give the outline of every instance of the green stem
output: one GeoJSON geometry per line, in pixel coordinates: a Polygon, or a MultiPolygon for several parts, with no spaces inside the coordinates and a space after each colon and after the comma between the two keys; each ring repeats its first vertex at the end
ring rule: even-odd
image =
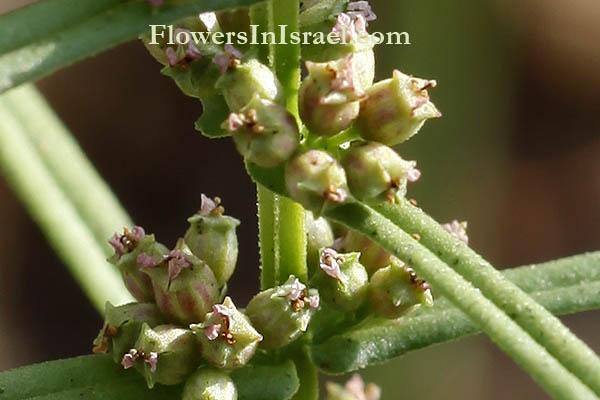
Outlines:
{"type": "Polygon", "coordinates": [[[4,97],[0,97],[0,164],[6,179],[56,251],[65,262],[93,305],[102,313],[106,301],[111,301],[114,305],[134,300],[125,288],[118,272],[106,262],[104,251],[98,244],[93,235],[48,170],[47,166],[36,152],[26,129],[10,111],[11,105],[4,97]]]}
{"type": "Polygon", "coordinates": [[[386,249],[412,266],[419,275],[430,282],[441,294],[449,299],[489,336],[500,348],[508,354],[520,365],[549,393],[557,399],[593,399],[598,398],[577,377],[573,375],[502,310],[484,296],[482,292],[440,260],[430,251],[397,226],[377,212],[359,203],[351,203],[336,208],[326,213],[326,216],[366,235],[386,249]]]}
{"type": "Polygon", "coordinates": [[[545,308],[533,300],[517,286],[506,279],[482,257],[448,233],[434,220],[418,208],[403,200],[398,205],[382,204],[375,207],[375,209],[405,231],[420,234],[421,244],[429,249],[473,284],[480,289],[484,296],[490,299],[543,346],[568,369],[600,395],[600,358],[582,341],[576,336],[545,308]]]}
{"type": "Polygon", "coordinates": [[[300,382],[299,389],[292,398],[292,400],[303,400],[318,399],[319,393],[318,371],[308,355],[305,349],[301,349],[294,359],[298,376],[300,382]]]}
{"type": "MultiPolygon", "coordinates": [[[[300,81],[300,45],[290,43],[290,33],[298,30],[299,0],[270,0],[270,12],[269,29],[274,32],[278,42],[270,46],[271,61],[273,69],[283,88],[284,104],[294,116],[298,116],[297,98],[300,81]],[[280,36],[280,27],[286,27],[286,33],[285,37],[280,36]]],[[[285,197],[279,197],[276,201],[276,242],[277,254],[275,258],[276,262],[277,277],[280,283],[285,282],[289,275],[294,275],[305,282],[307,278],[305,216],[304,209],[297,203],[285,197]]]]}
{"type": "MultiPolygon", "coordinates": [[[[444,299],[437,299],[433,308],[421,308],[397,320],[372,320],[341,334],[336,335],[312,347],[311,352],[312,359],[327,373],[346,373],[369,365],[386,361],[412,351],[479,332],[478,327],[466,315],[444,299]]],[[[568,314],[600,308],[600,252],[557,260],[533,266],[527,266],[503,271],[504,275],[527,291],[538,302],[555,314],[568,314]],[[552,276],[567,276],[567,280],[552,279],[552,276]]]]}
{"type": "Polygon", "coordinates": [[[275,194],[257,183],[258,207],[259,233],[259,238],[261,262],[261,289],[263,290],[275,286],[276,276],[276,269],[274,241],[275,233],[275,194]]]}
{"type": "Polygon", "coordinates": [[[125,226],[132,226],[132,221],[106,183],[100,176],[73,137],[37,90],[32,85],[25,85],[5,93],[4,99],[15,116],[20,121],[42,159],[55,179],[103,248],[105,254],[109,255],[112,250],[108,244],[107,240],[115,231],[119,231],[125,226]]]}

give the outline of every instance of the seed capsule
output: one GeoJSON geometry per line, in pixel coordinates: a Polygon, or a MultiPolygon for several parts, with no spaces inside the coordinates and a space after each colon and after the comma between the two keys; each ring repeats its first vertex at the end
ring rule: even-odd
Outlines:
{"type": "Polygon", "coordinates": [[[213,272],[206,263],[184,249],[181,240],[178,247],[160,260],[154,259],[143,253],[138,257],[138,261],[142,266],[142,270],[151,278],[157,306],[164,315],[172,321],[183,324],[187,324],[204,320],[206,315],[219,298],[218,284],[213,272]]]}
{"type": "Polygon", "coordinates": [[[323,217],[315,218],[311,212],[308,211],[305,213],[306,217],[305,225],[307,234],[307,261],[310,277],[319,269],[319,259],[320,255],[319,251],[324,248],[333,246],[335,238],[332,228],[327,220],[323,217]]]}
{"type": "Polygon", "coordinates": [[[362,142],[353,144],[343,158],[342,163],[345,169],[350,189],[354,197],[366,202],[380,202],[386,200],[393,203],[398,199],[405,196],[407,182],[413,182],[420,177],[420,173],[416,168],[416,162],[403,160],[393,149],[376,142],[362,142]]]}
{"type": "Polygon", "coordinates": [[[442,117],[440,113],[429,99],[427,89],[435,87],[436,82],[411,77],[395,70],[392,78],[377,83],[366,91],[367,98],[361,102],[360,113],[355,125],[363,138],[369,141],[375,141],[391,146],[405,141],[417,133],[427,119],[442,117]]]}
{"type": "Polygon", "coordinates": [[[154,303],[131,303],[115,307],[110,302],[106,302],[105,321],[103,327],[94,341],[94,345],[93,352],[97,354],[110,353],[116,363],[120,362],[123,356],[129,349],[133,347],[140,334],[143,325],[146,324],[152,327],[164,322],[164,318],[154,303]]]}
{"type": "Polygon", "coordinates": [[[322,300],[344,311],[353,311],[359,308],[363,304],[366,299],[367,293],[368,275],[365,269],[359,262],[360,253],[352,253],[340,254],[329,248],[321,250],[320,265],[321,271],[317,272],[310,283],[318,289],[322,300]]]}
{"type": "Polygon", "coordinates": [[[171,325],[159,325],[153,329],[144,323],[140,335],[132,349],[123,356],[121,363],[125,369],[135,367],[145,378],[149,389],[156,383],[167,385],[175,385],[183,382],[188,375],[198,366],[199,356],[192,331],[171,325]]]}
{"type": "Polygon", "coordinates": [[[423,305],[430,307],[434,304],[429,285],[424,281],[418,278],[412,269],[394,257],[390,265],[375,272],[371,278],[368,289],[370,306],[377,314],[392,319],[398,318],[418,306],[423,305]]]}
{"type": "Polygon", "coordinates": [[[327,208],[346,203],[348,192],[345,171],[339,162],[326,152],[319,150],[310,150],[293,158],[285,168],[285,180],[287,189],[291,197],[318,216],[327,208]]]}
{"type": "Polygon", "coordinates": [[[248,317],[237,310],[231,299],[227,296],[223,303],[213,305],[213,312],[208,314],[204,323],[190,325],[200,346],[202,357],[216,367],[227,369],[237,368],[246,364],[253,356],[262,337],[252,325],[248,317]]]}
{"type": "Polygon", "coordinates": [[[216,278],[217,286],[221,287],[229,280],[235,270],[238,254],[238,243],[236,229],[241,221],[229,216],[223,215],[224,210],[220,203],[220,199],[211,200],[202,193],[201,208],[196,215],[189,218],[190,227],[184,237],[185,242],[194,255],[207,263],[216,278]]]}
{"type": "Polygon", "coordinates": [[[390,264],[393,256],[388,252],[365,236],[353,230],[349,230],[343,240],[343,247],[346,252],[360,252],[360,261],[370,275],[374,273],[378,270],[390,264]]]}
{"type": "Polygon", "coordinates": [[[125,285],[137,301],[144,302],[149,302],[154,300],[154,295],[151,281],[148,276],[139,270],[137,259],[140,254],[144,253],[153,258],[161,259],[164,255],[168,253],[168,249],[163,245],[155,241],[154,235],[146,235],[142,227],[135,226],[131,231],[125,228],[123,234],[115,233],[109,242],[115,250],[115,254],[107,260],[117,266],[121,272],[125,285]]]}
{"type": "Polygon", "coordinates": [[[275,102],[279,101],[281,94],[281,86],[274,74],[269,68],[255,59],[252,59],[242,64],[237,65],[230,69],[216,81],[215,87],[222,92],[226,102],[232,112],[238,112],[248,104],[256,94],[261,99],[269,100],[275,102]]]}
{"type": "Polygon", "coordinates": [[[348,128],[358,115],[360,107],[359,100],[365,96],[361,87],[357,84],[353,62],[353,55],[351,54],[342,59],[326,63],[319,63],[307,62],[306,67],[308,71],[308,75],[303,81],[299,91],[299,110],[301,118],[311,133],[324,136],[331,136],[348,128]]]}
{"type": "Polygon", "coordinates": [[[188,378],[184,386],[182,400],[238,400],[238,395],[237,390],[232,379],[226,374],[220,371],[208,368],[201,368],[188,378]]]}
{"type": "Polygon", "coordinates": [[[305,332],[312,317],[319,305],[319,295],[317,290],[308,288],[292,275],[283,285],[268,289],[259,293],[251,300],[246,309],[246,313],[254,326],[263,336],[260,346],[269,349],[282,347],[292,342],[305,332]]]}
{"type": "Polygon", "coordinates": [[[238,112],[231,113],[224,123],[223,128],[231,132],[238,151],[249,161],[265,168],[274,167],[289,159],[299,145],[299,133],[295,118],[283,106],[268,100],[262,99],[256,94],[249,103],[238,112]]]}

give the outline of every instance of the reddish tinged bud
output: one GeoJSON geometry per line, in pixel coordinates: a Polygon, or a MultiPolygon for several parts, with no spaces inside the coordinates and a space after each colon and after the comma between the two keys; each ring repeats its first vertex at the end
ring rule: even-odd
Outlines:
{"type": "Polygon", "coordinates": [[[311,319],[319,305],[320,300],[318,292],[314,289],[309,289],[292,275],[283,285],[268,289],[256,295],[250,302],[246,308],[246,313],[254,326],[264,337],[259,346],[270,349],[282,347],[297,339],[306,330],[311,319]]]}
{"type": "Polygon", "coordinates": [[[93,352],[97,354],[107,353],[111,354],[115,362],[120,362],[124,354],[133,347],[141,331],[143,325],[155,326],[164,322],[164,318],[154,303],[131,303],[115,307],[110,302],[106,302],[105,321],[103,327],[94,341],[94,345],[93,352]]]}
{"type": "Polygon", "coordinates": [[[254,328],[247,316],[238,311],[230,298],[226,297],[223,304],[215,304],[212,312],[207,315],[203,323],[190,325],[200,346],[201,352],[204,359],[219,368],[231,369],[243,366],[252,358],[262,337],[254,328]]]}
{"type": "Polygon", "coordinates": [[[233,65],[224,75],[219,78],[215,85],[217,89],[221,90],[227,104],[232,112],[240,111],[243,108],[252,100],[255,95],[262,99],[269,100],[275,102],[279,100],[282,92],[280,84],[271,69],[261,63],[255,59],[251,59],[245,63],[233,65]]]}
{"type": "Polygon", "coordinates": [[[440,113],[429,99],[427,89],[435,86],[437,82],[412,77],[395,70],[393,74],[393,78],[378,82],[366,91],[367,96],[366,100],[362,101],[360,113],[355,125],[363,138],[366,140],[379,142],[391,146],[405,141],[417,133],[427,119],[441,117],[440,113]]]}
{"type": "Polygon", "coordinates": [[[338,161],[326,152],[319,150],[310,150],[293,158],[286,167],[285,174],[286,188],[293,199],[318,216],[326,209],[345,203],[348,196],[348,189],[344,169],[338,161]]]}
{"type": "Polygon", "coordinates": [[[359,262],[359,253],[353,253],[339,254],[335,250],[327,248],[321,252],[321,271],[317,272],[311,280],[311,284],[318,288],[322,300],[327,303],[343,311],[353,311],[359,308],[363,304],[366,299],[367,293],[368,275],[365,269],[359,262]]]}
{"type": "Polygon", "coordinates": [[[250,102],[237,113],[231,113],[224,123],[223,128],[231,132],[238,151],[244,156],[246,160],[265,168],[270,168],[279,165],[290,158],[298,146],[299,140],[299,133],[295,118],[282,106],[269,100],[261,99],[257,94],[250,102]]]}
{"type": "Polygon", "coordinates": [[[348,252],[360,252],[360,261],[370,275],[374,273],[378,270],[390,264],[393,256],[388,252],[365,236],[355,231],[349,230],[343,240],[343,249],[348,252]]]}
{"type": "Polygon", "coordinates": [[[230,278],[235,270],[238,254],[238,243],[236,229],[240,221],[232,217],[223,215],[224,209],[220,204],[220,198],[212,200],[202,194],[202,202],[200,211],[188,219],[190,226],[185,235],[185,242],[193,254],[207,263],[214,274],[219,287],[223,286],[230,278]]]}
{"type": "Polygon", "coordinates": [[[220,371],[208,368],[200,368],[191,376],[186,381],[183,391],[182,400],[238,400],[238,395],[237,390],[233,381],[228,375],[220,371]]]}
{"type": "Polygon", "coordinates": [[[108,241],[115,250],[115,253],[108,261],[116,265],[121,272],[125,285],[131,293],[138,301],[143,302],[153,301],[154,297],[151,281],[147,275],[139,271],[140,266],[137,261],[139,255],[143,253],[152,258],[160,260],[164,254],[168,253],[168,249],[161,244],[156,242],[154,235],[146,235],[142,227],[136,226],[130,231],[125,227],[123,234],[116,234],[108,241]]]}
{"type": "Polygon", "coordinates": [[[360,107],[359,100],[365,97],[361,87],[357,85],[353,65],[353,55],[351,54],[343,59],[326,63],[320,63],[306,62],[308,75],[303,81],[299,91],[299,110],[301,118],[311,133],[326,136],[331,136],[348,128],[358,115],[360,107]]]}
{"type": "Polygon", "coordinates": [[[214,274],[207,264],[192,254],[181,248],[176,248],[155,265],[148,264],[140,269],[151,278],[157,306],[165,316],[174,322],[185,324],[202,321],[206,314],[219,299],[218,286],[214,274]]]}
{"type": "Polygon", "coordinates": [[[149,389],[156,383],[167,385],[175,385],[183,382],[188,375],[198,366],[199,354],[192,331],[171,325],[160,325],[152,329],[145,323],[134,347],[122,357],[121,363],[125,369],[135,367],[145,378],[149,389]]]}
{"type": "Polygon", "coordinates": [[[424,281],[418,278],[413,270],[394,257],[390,265],[375,272],[371,278],[368,289],[371,308],[378,314],[387,318],[393,319],[398,318],[422,304],[430,307],[434,304],[429,285],[424,281]]]}
{"type": "Polygon", "coordinates": [[[421,173],[416,169],[416,162],[403,160],[393,149],[376,142],[361,142],[353,144],[344,156],[342,163],[345,169],[350,189],[354,197],[366,202],[380,202],[386,200],[393,203],[405,195],[407,182],[417,180],[421,173]]]}

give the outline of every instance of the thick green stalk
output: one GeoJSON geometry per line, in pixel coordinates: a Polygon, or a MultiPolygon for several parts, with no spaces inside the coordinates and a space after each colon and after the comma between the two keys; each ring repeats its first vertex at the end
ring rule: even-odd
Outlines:
{"type": "Polygon", "coordinates": [[[276,280],[276,270],[274,241],[275,233],[275,194],[257,183],[258,210],[259,230],[259,239],[261,262],[261,289],[263,290],[275,286],[276,280]]]}
{"type": "Polygon", "coordinates": [[[299,400],[318,399],[319,395],[319,389],[318,370],[306,352],[306,349],[301,349],[294,358],[297,372],[300,384],[298,390],[291,399],[294,400],[299,400]]]}
{"type": "Polygon", "coordinates": [[[103,249],[99,246],[93,235],[50,173],[47,166],[36,152],[26,129],[10,110],[10,105],[5,98],[0,97],[0,165],[6,179],[56,251],[65,262],[94,306],[102,313],[106,301],[110,301],[114,304],[120,304],[134,300],[124,286],[118,272],[107,263],[103,249]]]}
{"type": "MultiPolygon", "coordinates": [[[[290,32],[298,31],[299,0],[270,0],[270,12],[269,29],[274,32],[278,42],[270,45],[270,51],[272,67],[283,88],[285,105],[293,115],[298,116],[297,97],[300,80],[300,45],[290,43],[290,32]],[[281,35],[281,27],[286,27],[285,35],[281,35]]],[[[277,252],[276,261],[277,277],[280,283],[285,282],[291,273],[306,283],[307,278],[305,217],[304,207],[285,197],[279,197],[276,201],[276,240],[277,252]]]]}
{"type": "Polygon", "coordinates": [[[517,286],[509,281],[478,254],[443,229],[439,224],[420,209],[403,200],[398,205],[380,204],[375,209],[405,231],[419,234],[421,238],[420,242],[473,284],[480,289],[484,296],[491,300],[541,344],[569,370],[600,395],[600,358],[583,342],[545,308],[533,300],[517,286]]]}
{"type": "MultiPolygon", "coordinates": [[[[433,308],[421,308],[397,320],[387,320],[377,319],[366,322],[343,333],[334,336],[312,347],[311,352],[312,358],[321,369],[329,373],[343,373],[353,371],[375,363],[380,363],[412,351],[479,332],[478,327],[462,312],[445,299],[437,299],[433,308]]],[[[503,271],[504,275],[527,291],[538,302],[555,314],[570,314],[600,308],[600,252],[566,258],[532,266],[527,266],[503,271]],[[568,279],[551,279],[563,275],[568,279]]]]}
{"type": "Polygon", "coordinates": [[[106,183],[100,176],[75,140],[41,95],[33,86],[26,85],[7,92],[3,97],[15,116],[19,120],[48,169],[94,235],[97,242],[101,244],[106,255],[110,255],[111,249],[106,240],[116,231],[120,231],[124,226],[132,226],[132,221],[106,183]]]}
{"type": "Polygon", "coordinates": [[[397,226],[377,212],[359,203],[350,203],[336,208],[326,213],[326,216],[366,235],[386,249],[412,266],[419,275],[430,282],[440,293],[451,301],[488,335],[494,342],[533,377],[535,381],[556,399],[597,399],[596,395],[496,305],[486,298],[481,291],[440,260],[430,251],[397,226]]]}

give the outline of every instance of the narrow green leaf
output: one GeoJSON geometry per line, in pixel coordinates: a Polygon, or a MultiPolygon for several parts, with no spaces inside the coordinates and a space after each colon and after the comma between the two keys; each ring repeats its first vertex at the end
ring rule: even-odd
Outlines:
{"type": "Polygon", "coordinates": [[[140,34],[150,30],[149,25],[167,24],[184,17],[207,11],[252,5],[258,0],[167,0],[163,6],[154,9],[147,1],[133,0],[101,0],[87,10],[87,6],[97,1],[47,0],[43,1],[0,17],[0,93],[12,87],[28,81],[37,79],[80,60],[135,38],[140,34]],[[23,29],[24,33],[18,38],[23,29]],[[23,27],[35,27],[30,29],[23,27]]]}
{"type": "MultiPolygon", "coordinates": [[[[181,386],[169,386],[157,385],[152,389],[148,389],[142,376],[134,370],[125,371],[113,362],[109,355],[88,355],[70,359],[60,360],[37,364],[6,371],[0,373],[0,400],[25,400],[30,399],[43,400],[74,400],[78,399],[103,400],[111,399],[144,400],[169,400],[181,398],[181,386]]],[[[236,370],[231,374],[238,390],[240,400],[289,400],[298,389],[298,379],[295,365],[291,360],[278,365],[250,366],[236,370]]]]}
{"type": "MultiPolygon", "coordinates": [[[[360,203],[349,203],[326,212],[326,217],[364,234],[390,252],[411,265],[420,276],[430,282],[440,294],[448,298],[490,337],[496,344],[533,377],[535,381],[556,399],[597,398],[592,391],[568,370],[495,304],[483,295],[479,289],[475,287],[407,233],[380,214],[360,203]]],[[[285,185],[281,168],[267,170],[251,165],[246,166],[253,179],[281,195],[285,195],[285,185]]]]}
{"type": "Polygon", "coordinates": [[[221,127],[222,123],[226,120],[229,114],[229,109],[224,99],[221,95],[207,97],[202,99],[202,105],[203,109],[202,114],[196,122],[195,125],[196,130],[200,131],[203,135],[209,138],[219,138],[231,136],[231,133],[221,127]]]}
{"type": "MultiPolygon", "coordinates": [[[[377,319],[369,321],[344,333],[336,335],[323,342],[312,347],[312,359],[326,373],[345,373],[373,364],[383,362],[411,351],[479,332],[478,328],[466,315],[444,299],[436,300],[435,306],[430,309],[422,308],[398,320],[387,320],[377,319]]],[[[504,275],[527,290],[535,300],[555,314],[567,314],[600,308],[600,278],[594,275],[600,268],[600,252],[572,257],[533,266],[527,266],[504,271],[504,275]],[[557,265],[567,271],[574,271],[577,281],[568,276],[565,280],[554,280],[552,285],[548,285],[545,278],[557,272],[557,265]]]]}

